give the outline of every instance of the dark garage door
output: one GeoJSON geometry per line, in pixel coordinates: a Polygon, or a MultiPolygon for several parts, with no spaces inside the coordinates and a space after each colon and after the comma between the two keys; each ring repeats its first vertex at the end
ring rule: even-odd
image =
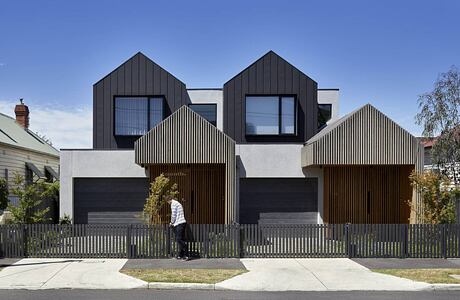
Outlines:
{"type": "Polygon", "coordinates": [[[76,178],[74,181],[74,222],[78,224],[95,223],[141,223],[140,217],[148,192],[148,178],[76,178]]]}
{"type": "Polygon", "coordinates": [[[316,178],[240,178],[240,224],[253,224],[258,222],[260,213],[282,213],[317,212],[317,190],[318,182],[316,178]]]}

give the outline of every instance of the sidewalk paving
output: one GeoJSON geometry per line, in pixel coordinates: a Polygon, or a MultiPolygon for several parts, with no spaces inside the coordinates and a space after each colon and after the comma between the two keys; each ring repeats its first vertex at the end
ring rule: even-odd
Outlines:
{"type": "Polygon", "coordinates": [[[80,289],[127,289],[147,287],[145,282],[118,272],[128,260],[126,259],[30,259],[23,259],[0,271],[0,289],[61,289],[65,288],[80,289]]]}
{"type": "Polygon", "coordinates": [[[155,288],[160,289],[200,289],[254,291],[401,291],[413,291],[437,289],[459,289],[460,285],[432,285],[378,273],[373,273],[367,268],[349,259],[342,258],[330,259],[302,259],[254,259],[228,260],[221,259],[211,260],[205,259],[187,262],[171,260],[140,260],[114,259],[23,259],[0,271],[0,289],[113,289],[155,288]],[[147,283],[118,272],[122,268],[138,268],[142,266],[149,268],[199,268],[218,268],[224,266],[229,266],[234,268],[243,266],[250,271],[214,285],[159,283],[147,283]]]}
{"type": "Polygon", "coordinates": [[[344,291],[361,290],[384,291],[415,291],[431,288],[430,284],[418,282],[383,274],[375,273],[353,261],[345,258],[327,259],[313,258],[315,259],[242,259],[243,263],[250,272],[246,273],[216,284],[216,288],[247,291],[344,291]]]}

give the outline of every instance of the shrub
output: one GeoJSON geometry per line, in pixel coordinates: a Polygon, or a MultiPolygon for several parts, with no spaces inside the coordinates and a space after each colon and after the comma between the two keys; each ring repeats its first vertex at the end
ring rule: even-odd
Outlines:
{"type": "Polygon", "coordinates": [[[41,179],[35,182],[26,185],[24,177],[17,174],[14,181],[15,185],[11,190],[14,195],[18,197],[18,205],[16,206],[9,204],[8,209],[11,212],[13,224],[27,224],[42,223],[47,221],[46,215],[50,209],[49,207],[43,209],[39,208],[44,200],[51,197],[57,197],[59,190],[59,182],[48,183],[41,179]]]}
{"type": "Polygon", "coordinates": [[[176,183],[172,183],[169,178],[168,178],[162,174],[160,176],[156,177],[154,181],[150,183],[149,195],[144,206],[144,214],[147,218],[148,224],[160,224],[165,223],[166,220],[162,220],[161,210],[169,198],[177,198],[179,194],[178,187],[176,183]]]}
{"type": "Polygon", "coordinates": [[[8,197],[9,193],[8,191],[8,187],[6,179],[2,178],[0,178],[0,210],[3,210],[7,208],[9,200],[8,197]]]}
{"type": "Polygon", "coordinates": [[[414,203],[411,203],[411,207],[416,214],[421,219],[422,223],[435,224],[454,223],[456,218],[455,215],[455,202],[459,192],[456,188],[452,188],[450,180],[444,175],[437,172],[429,171],[425,171],[421,173],[413,172],[410,176],[411,183],[420,194],[421,196],[422,206],[420,210],[416,208],[414,203]]]}

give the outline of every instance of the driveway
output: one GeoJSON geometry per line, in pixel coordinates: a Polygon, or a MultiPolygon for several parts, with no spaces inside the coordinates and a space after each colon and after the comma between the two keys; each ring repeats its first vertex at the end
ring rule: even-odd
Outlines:
{"type": "Polygon", "coordinates": [[[357,263],[345,258],[329,259],[242,259],[241,261],[250,272],[235,277],[217,284],[216,287],[226,289],[248,291],[347,291],[362,290],[385,291],[412,291],[421,290],[430,287],[429,284],[417,282],[410,280],[383,274],[375,273],[357,263]]]}
{"type": "Polygon", "coordinates": [[[145,282],[131,277],[118,272],[126,262],[126,259],[34,259],[30,258],[21,260],[0,271],[0,289],[59,289],[63,288],[82,289],[127,289],[145,287],[145,282]]]}

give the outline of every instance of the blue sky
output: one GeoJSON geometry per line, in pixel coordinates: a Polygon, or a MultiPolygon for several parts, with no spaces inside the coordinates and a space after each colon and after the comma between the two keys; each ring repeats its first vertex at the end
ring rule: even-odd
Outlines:
{"type": "Polygon", "coordinates": [[[460,66],[460,27],[458,22],[460,7],[460,1],[192,1],[0,1],[0,112],[11,114],[10,108],[21,96],[31,108],[31,127],[49,136],[57,147],[91,147],[92,85],[135,53],[141,51],[187,84],[188,88],[205,87],[220,87],[230,78],[269,50],[273,50],[314,79],[323,88],[340,88],[341,115],[370,102],[414,134],[420,134],[422,130],[413,123],[417,109],[417,95],[431,90],[439,73],[447,71],[451,65],[460,66]]]}

